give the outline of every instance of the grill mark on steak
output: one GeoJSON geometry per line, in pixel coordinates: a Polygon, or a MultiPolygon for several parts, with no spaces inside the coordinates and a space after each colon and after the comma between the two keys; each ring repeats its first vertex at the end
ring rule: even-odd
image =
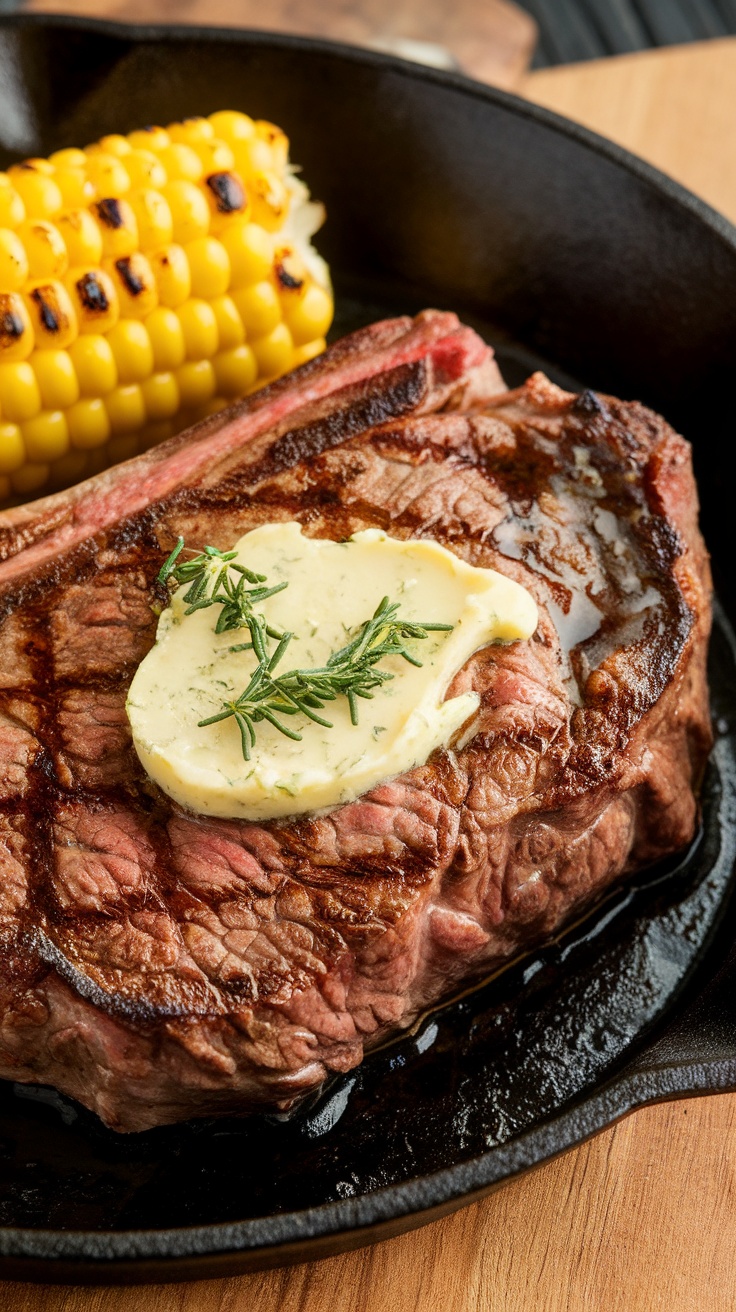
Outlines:
{"type": "Polygon", "coordinates": [[[709,583],[686,444],[644,408],[592,396],[571,397],[537,375],[516,392],[498,396],[481,347],[442,315],[414,326],[376,325],[371,338],[348,339],[260,403],[272,428],[260,434],[236,416],[173,441],[153,466],[147,455],[76,491],[6,517],[7,570],[0,583],[0,769],[0,1069],[15,1079],[43,1080],[74,1094],[120,1130],[216,1111],[287,1105],[429,1005],[553,931],[617,877],[688,842],[696,820],[694,790],[710,743],[703,663],[709,622],[709,583]],[[376,524],[398,537],[429,536],[474,564],[498,567],[531,589],[540,604],[540,629],[529,643],[487,648],[467,662],[449,691],[477,690],[481,708],[450,750],[329,814],[256,825],[185,814],[145,778],[133,750],[123,706],[132,671],[155,637],[156,571],[180,531],[191,544],[226,546],[257,523],[294,518],[312,535],[339,538],[376,524]],[[101,516],[96,534],[78,537],[98,489],[126,513],[101,516]],[[144,506],[126,499],[133,470],[161,491],[144,506]]]}
{"type": "Polygon", "coordinates": [[[255,480],[265,475],[277,473],[292,467],[301,461],[309,460],[329,448],[342,443],[355,435],[415,410],[426,397],[429,389],[428,369],[425,361],[418,361],[400,367],[383,376],[381,390],[360,400],[358,404],[331,414],[318,421],[287,432],[269,447],[260,466],[253,470],[251,476],[255,480]]]}

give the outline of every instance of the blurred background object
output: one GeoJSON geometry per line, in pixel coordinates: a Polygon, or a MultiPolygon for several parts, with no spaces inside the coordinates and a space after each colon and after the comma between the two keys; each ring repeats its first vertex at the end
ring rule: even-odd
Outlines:
{"type": "Polygon", "coordinates": [[[460,69],[478,79],[508,89],[514,87],[530,64],[538,37],[534,18],[510,0],[381,0],[272,0],[267,6],[256,0],[32,0],[14,5],[23,12],[65,13],[141,23],[161,22],[237,26],[329,38],[373,48],[438,67],[460,69]]]}
{"type": "Polygon", "coordinates": [[[540,68],[736,34],[736,0],[517,0],[386,0],[272,0],[266,7],[255,0],[24,0],[0,0],[0,11],[58,12],[136,22],[168,22],[262,28],[331,38],[374,48],[441,68],[458,68],[479,80],[513,90],[529,66],[540,68]]]}
{"type": "Polygon", "coordinates": [[[534,68],[592,59],[736,34],[736,0],[519,0],[522,5],[536,20],[539,30],[539,39],[533,61],[534,68]]]}

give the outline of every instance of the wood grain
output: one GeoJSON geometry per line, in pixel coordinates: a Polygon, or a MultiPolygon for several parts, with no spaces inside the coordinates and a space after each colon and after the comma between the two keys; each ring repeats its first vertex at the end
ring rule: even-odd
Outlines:
{"type": "Polygon", "coordinates": [[[643,53],[529,74],[522,86],[524,95],[609,137],[663,169],[736,222],[736,37],[723,40],[643,53]]]}
{"type": "Polygon", "coordinates": [[[472,76],[507,89],[515,88],[529,65],[536,41],[536,25],[529,15],[509,0],[370,0],[271,0],[266,6],[258,0],[30,0],[24,8],[37,12],[61,12],[150,23],[159,21],[260,28],[332,38],[389,51],[425,62],[454,63],[472,76]]]}
{"type": "Polygon", "coordinates": [[[481,1203],[416,1232],[363,1251],[296,1268],[227,1280],[126,1290],[86,1290],[16,1285],[0,1286],[0,1306],[14,1312],[625,1312],[725,1312],[736,1307],[734,1287],[736,1224],[736,1098],[727,1095],[642,1110],[576,1151],[505,1187],[481,1203]]]}
{"type": "MultiPolygon", "coordinates": [[[[231,1280],[130,1290],[84,1290],[0,1284],[0,1308],[19,1312],[473,1312],[736,1312],[736,1094],[646,1108],[577,1150],[501,1190],[483,1202],[424,1229],[366,1250],[316,1264],[231,1280]]],[[[736,40],[660,52],[533,74],[524,85],[527,94],[596,128],[649,158],[736,218],[736,40]]]]}

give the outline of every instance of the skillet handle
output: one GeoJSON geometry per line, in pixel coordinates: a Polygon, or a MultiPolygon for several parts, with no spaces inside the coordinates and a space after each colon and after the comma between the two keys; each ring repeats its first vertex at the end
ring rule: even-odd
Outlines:
{"type": "Polygon", "coordinates": [[[652,1083],[652,1097],[657,1098],[688,1096],[692,1094],[736,1090],[736,945],[732,941],[730,949],[717,972],[708,980],[651,1046],[640,1053],[630,1068],[652,1083]]]}

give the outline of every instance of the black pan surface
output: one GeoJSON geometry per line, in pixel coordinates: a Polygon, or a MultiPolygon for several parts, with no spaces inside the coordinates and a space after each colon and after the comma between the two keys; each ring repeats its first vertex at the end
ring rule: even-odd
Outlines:
{"type": "Polygon", "coordinates": [[[721,597],[711,655],[711,682],[717,741],[704,790],[702,831],[690,852],[615,892],[583,922],[472,993],[426,1018],[414,1033],[376,1053],[292,1118],[206,1121],[130,1136],[116,1136],[78,1106],[50,1090],[0,1084],[0,1275],[47,1281],[142,1281],[195,1278],[314,1258],[383,1238],[439,1216],[573,1145],[644,1102],[736,1087],[736,903],[731,897],[736,849],[736,648],[730,626],[736,606],[730,563],[731,496],[720,453],[730,429],[730,376],[736,351],[736,235],[728,223],[656,171],[584,130],[498,91],[378,55],[294,38],[228,31],[140,28],[29,16],[0,21],[0,162],[87,141],[104,133],[235,106],[285,127],[314,193],[328,204],[329,221],[318,243],[334,269],[340,332],[376,318],[430,304],[457,310],[496,346],[506,377],[513,384],[540,366],[559,382],[640,398],[663,412],[693,442],[708,537],[721,597]]]}

